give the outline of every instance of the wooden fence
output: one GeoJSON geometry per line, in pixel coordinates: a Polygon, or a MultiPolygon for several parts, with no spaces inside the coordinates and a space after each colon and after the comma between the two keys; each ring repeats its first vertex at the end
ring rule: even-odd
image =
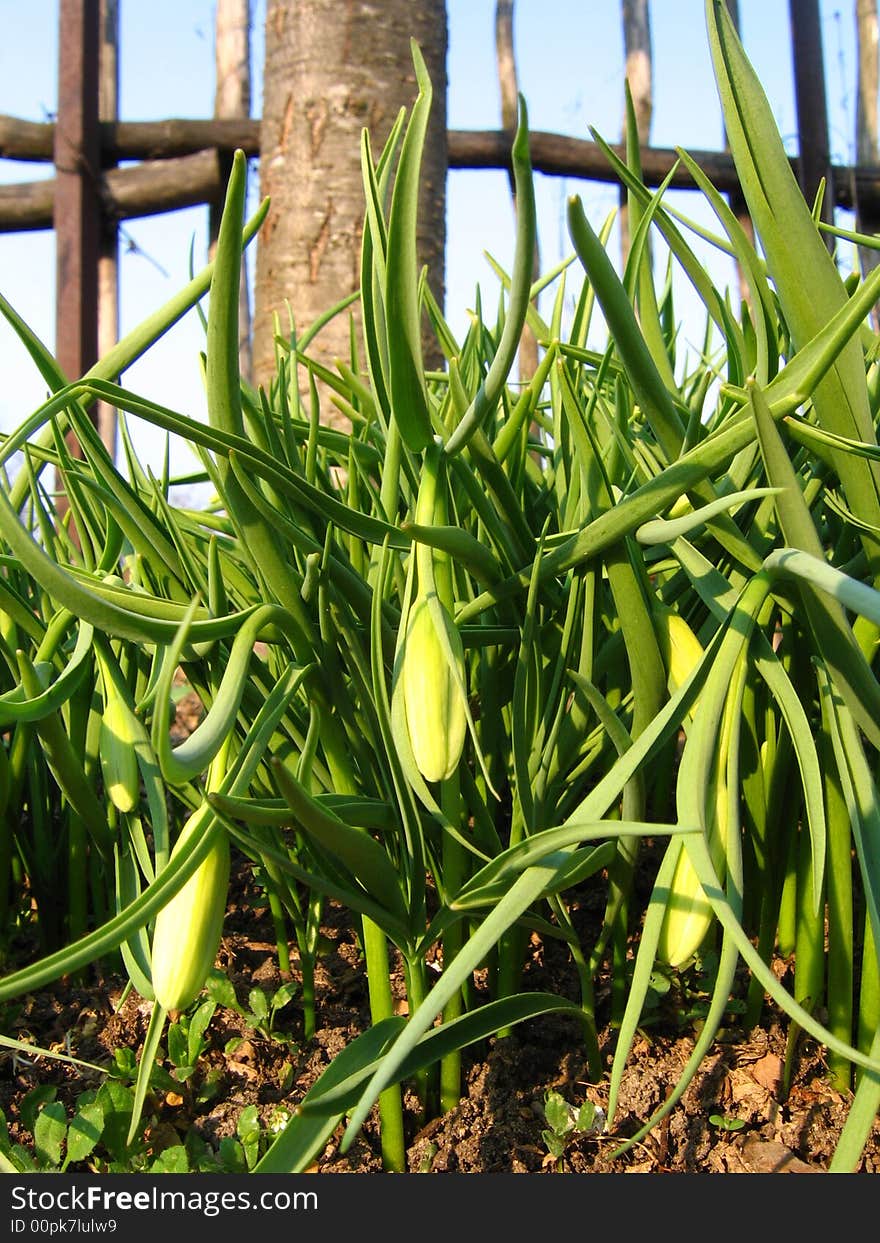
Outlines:
{"type": "MultiPolygon", "coordinates": [[[[259,120],[167,120],[133,123],[99,120],[99,0],[60,0],[58,104],[55,123],[38,123],[0,115],[0,158],[54,164],[54,179],[0,186],[0,233],[54,228],[57,241],[57,303],[66,313],[58,318],[55,351],[60,365],[67,375],[82,375],[98,358],[97,313],[100,239],[120,221],[222,200],[231,153],[238,147],[254,158],[260,154],[259,120]],[[140,161],[132,167],[115,167],[123,161],[140,161]]],[[[867,218],[880,218],[880,169],[834,165],[830,162],[818,0],[789,0],[800,152],[793,164],[807,199],[813,198],[822,176],[827,180],[826,207],[859,208],[867,218]]],[[[600,148],[590,141],[539,131],[530,135],[533,167],[543,173],[597,181],[616,180],[600,148]]],[[[448,131],[448,166],[453,169],[509,168],[510,135],[503,131],[448,131]]],[[[691,152],[719,190],[734,194],[739,186],[731,157],[721,151],[691,152]]],[[[656,188],[677,164],[673,150],[645,147],[641,153],[643,177],[656,188]]],[[[694,188],[686,169],[677,165],[671,183],[674,187],[694,188]]]]}

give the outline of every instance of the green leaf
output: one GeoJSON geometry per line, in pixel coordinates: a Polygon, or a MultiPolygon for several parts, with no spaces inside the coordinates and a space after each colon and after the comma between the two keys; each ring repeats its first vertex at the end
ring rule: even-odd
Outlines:
{"type": "Polygon", "coordinates": [[[668,461],[673,461],[679,456],[684,439],[684,428],[676,403],[663,381],[636,320],[635,313],[622,283],[613,268],[607,251],[591,228],[579,198],[571,198],[568,208],[568,223],[571,237],[605,314],[614,343],[636,397],[646,416],[668,461]]]}
{"type": "Polygon", "coordinates": [[[182,1144],[176,1144],[163,1149],[151,1163],[149,1169],[151,1174],[186,1174],[190,1172],[190,1164],[186,1149],[182,1144]]]}
{"type": "Polygon", "coordinates": [[[669,543],[704,525],[713,517],[721,513],[766,496],[778,495],[781,489],[777,487],[756,487],[723,496],[676,519],[655,519],[643,524],[634,531],[635,539],[642,545],[669,543]]]}
{"type": "MultiPolygon", "coordinates": [[[[847,290],[799,188],[762,87],[744,52],[724,0],[706,0],[706,19],[713,62],[729,143],[745,198],[796,350],[804,349],[847,303],[847,290]]],[[[860,341],[854,333],[811,396],[818,424],[834,433],[876,444],[860,341]]],[[[880,497],[877,474],[866,461],[836,455],[835,463],[850,507],[872,525],[880,525],[880,497]]],[[[873,578],[880,576],[880,541],[866,533],[861,533],[873,578]]]]}
{"type": "MultiPolygon", "coordinates": [[[[74,943],[0,980],[0,1001],[15,996],[72,971],[114,949],[148,921],[171,898],[193,873],[211,849],[216,833],[225,831],[210,806],[205,804],[205,830],[191,836],[177,854],[141,894],[117,915],[74,943]]],[[[249,785],[283,714],[299,686],[305,671],[289,666],[260,708],[243,742],[235,762],[228,770],[220,792],[240,796],[249,785]]]]}
{"type": "Polygon", "coordinates": [[[368,894],[399,919],[406,919],[406,910],[399,877],[385,849],[362,829],[350,826],[311,796],[297,779],[281,761],[273,757],[272,767],[279,789],[287,801],[299,825],[317,844],[339,860],[362,885],[368,894]]]}
{"type": "Polygon", "coordinates": [[[35,1153],[39,1162],[43,1167],[55,1168],[60,1167],[62,1150],[67,1130],[67,1119],[64,1107],[60,1102],[52,1101],[44,1106],[37,1117],[33,1127],[35,1153]]]}
{"type": "Polygon", "coordinates": [[[509,303],[500,340],[490,366],[473,400],[445,444],[444,451],[449,456],[456,454],[469,442],[491,414],[500,398],[514,363],[529,309],[537,230],[534,188],[529,148],[528,117],[525,99],[520,94],[518,104],[518,124],[511,151],[516,209],[516,237],[509,303]]]}
{"type": "MultiPolygon", "coordinates": [[[[501,1030],[555,1011],[569,1013],[585,1022],[589,1021],[584,1011],[573,1002],[548,993],[519,993],[486,1004],[434,1028],[414,1042],[411,1051],[396,1067],[392,1082],[408,1078],[424,1068],[439,1062],[450,1053],[464,1048],[501,1030]]],[[[356,1103],[365,1083],[383,1066],[384,1058],[377,1056],[374,1060],[357,1065],[342,1081],[335,1075],[331,1083],[326,1072],[302,1102],[301,1110],[304,1115],[335,1113],[356,1103]]]]}
{"type": "Polygon", "coordinates": [[[542,1130],[542,1138],[549,1155],[558,1160],[563,1156],[565,1150],[566,1144],[565,1140],[551,1130],[542,1130]]]}
{"type": "MultiPolygon", "coordinates": [[[[819,597],[808,579],[798,579],[807,619],[818,649],[834,675],[836,682],[862,727],[876,745],[880,745],[880,687],[852,631],[843,608],[834,597],[819,597]]],[[[804,498],[800,484],[772,417],[763,392],[758,385],[750,381],[747,387],[768,479],[779,491],[774,501],[785,540],[794,548],[808,554],[818,566],[825,562],[824,549],[804,498]]],[[[877,594],[866,588],[863,594],[875,597],[875,604],[880,601],[877,594]]]]}
{"type": "Polygon", "coordinates": [[[104,1119],[101,1107],[97,1100],[78,1106],[67,1132],[67,1143],[65,1165],[82,1161],[92,1152],[102,1136],[104,1119]]]}
{"type": "Polygon", "coordinates": [[[190,1062],[187,1035],[184,1024],[179,1021],[168,1026],[167,1043],[168,1056],[177,1068],[189,1066],[190,1062]]]}
{"type": "Polygon", "coordinates": [[[101,1109],[104,1122],[102,1140],[113,1160],[120,1162],[126,1160],[128,1153],[127,1134],[132,1114],[133,1100],[133,1091],[116,1080],[108,1079],[100,1086],[95,1100],[101,1109]]]}
{"type": "Polygon", "coordinates": [[[218,235],[210,292],[207,329],[206,383],[209,421],[213,425],[238,435],[244,435],[241,401],[241,383],[239,367],[239,287],[241,271],[242,233],[247,175],[247,160],[242,150],[234,153],[218,235]]]}
{"type": "Polygon", "coordinates": [[[40,1110],[44,1105],[53,1101],[57,1094],[57,1087],[49,1084],[41,1084],[27,1092],[20,1105],[19,1111],[23,1125],[33,1134],[40,1110]]]}
{"type": "Polygon", "coordinates": [[[205,1035],[215,1012],[217,1004],[213,998],[200,1004],[189,1020],[188,1043],[188,1056],[190,1064],[194,1065],[206,1047],[205,1035]]]}
{"type": "Polygon", "coordinates": [[[700,835],[690,835],[683,839],[700,883],[719,921],[730,935],[743,959],[772,999],[805,1031],[834,1052],[875,1074],[880,1074],[880,1063],[877,1059],[876,1050],[869,1056],[836,1037],[806,1009],[796,1001],[780,983],[769,966],[765,963],[741,925],[720,884],[705,841],[700,835]]]}
{"type": "Polygon", "coordinates": [[[258,1108],[253,1104],[245,1107],[240,1114],[237,1125],[236,1132],[243,1149],[248,1170],[252,1170],[257,1161],[261,1132],[258,1108]]]}
{"type": "MultiPolygon", "coordinates": [[[[128,333],[87,372],[88,379],[111,380],[123,373],[181,318],[208,291],[214,268],[213,262],[160,308],[128,333]]],[[[56,391],[64,386],[65,378],[47,350],[1,296],[0,311],[19,334],[25,346],[36,360],[50,389],[56,391]]],[[[29,489],[28,473],[22,468],[10,489],[9,499],[12,510],[17,513],[24,501],[29,489]]],[[[242,240],[244,245],[253,239],[266,217],[270,205],[265,199],[243,229],[242,240]]],[[[7,461],[21,445],[20,434],[6,440],[0,453],[0,464],[7,461]]],[[[43,446],[52,444],[51,429],[47,429],[38,442],[43,446]]]]}
{"type": "MultiPolygon", "coordinates": [[[[253,1173],[303,1173],[315,1159],[334,1132],[341,1118],[341,1113],[325,1117],[306,1114],[301,1108],[288,1123],[254,1167],[253,1173]]],[[[405,1024],[404,1018],[392,1017],[372,1027],[357,1037],[336,1056],[317,1082],[304,1096],[301,1106],[305,1107],[318,1093],[336,1085],[364,1066],[370,1065],[405,1024]]]]}
{"type": "Polygon", "coordinates": [[[286,1006],[298,996],[300,990],[296,983],[292,981],[283,984],[273,993],[271,1000],[271,1008],[273,1012],[283,1009],[286,1006]]]}
{"type": "Polygon", "coordinates": [[[543,1107],[546,1120],[556,1136],[562,1136],[573,1130],[574,1125],[569,1104],[561,1094],[551,1090],[546,1093],[543,1107]]]}
{"type": "Polygon", "coordinates": [[[213,967],[206,981],[206,989],[211,999],[218,1005],[225,1008],[237,1011],[241,1009],[238,1003],[234,986],[226,974],[213,967]]]}
{"type": "MultiPolygon", "coordinates": [[[[126,1140],[127,1147],[133,1143],[137,1135],[154,1068],[157,1064],[159,1043],[164,1030],[167,1013],[157,1002],[153,1002],[147,1032],[142,1046],[132,1103],[131,1115],[126,1140]]],[[[185,1045],[183,1052],[185,1057],[185,1045]]]]}
{"type": "Polygon", "coordinates": [[[196,729],[182,742],[172,749],[170,742],[170,714],[171,690],[175,672],[181,662],[198,602],[194,600],[183,618],[173,644],[166,651],[157,685],[157,706],[153,715],[151,741],[163,776],[169,784],[182,785],[204,772],[220,750],[235,725],[245,688],[255,640],[269,624],[289,625],[291,620],[287,611],[275,605],[260,605],[243,622],[232,645],[221,680],[209,710],[196,729]]]}
{"type": "Polygon", "coordinates": [[[265,1022],[268,1017],[269,1011],[269,1004],[265,992],[259,988],[253,988],[248,995],[248,1004],[251,1016],[255,1021],[257,1025],[265,1022]]]}
{"type": "Polygon", "coordinates": [[[392,196],[388,227],[386,263],[385,307],[391,411],[403,441],[412,452],[420,452],[432,436],[432,424],[422,360],[417,231],[419,176],[432,98],[432,87],[423,58],[415,42],[410,41],[419,91],[403,140],[392,196]]]}

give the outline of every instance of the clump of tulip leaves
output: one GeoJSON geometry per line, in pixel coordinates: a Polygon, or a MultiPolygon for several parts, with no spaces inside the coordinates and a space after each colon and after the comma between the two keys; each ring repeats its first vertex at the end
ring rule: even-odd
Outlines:
{"type": "MultiPolygon", "coordinates": [[[[697,229],[641,181],[634,123],[625,162],[604,148],[627,192],[633,241],[622,277],[605,251],[612,220],[594,231],[577,197],[567,205],[572,257],[532,285],[535,218],[525,103],[512,149],[517,208],[516,250],[494,323],[478,311],[463,341],[456,340],[416,263],[416,196],[432,88],[415,47],[419,95],[377,158],[363,136],[365,205],[358,321],[349,357],[327,367],[309,349],[328,317],[349,314],[350,297],[305,331],[277,320],[277,374],[266,390],[242,384],[237,362],[239,261],[269,206],[244,223],[246,160],[235,156],[215,263],[74,383],[4,302],[51,395],[2,445],[0,617],[0,917],[8,931],[32,912],[41,954],[0,978],[3,1001],[118,953],[134,989],[154,1004],[137,1091],[141,1106],[169,1007],[154,989],[154,930],[161,911],[229,845],[257,868],[276,926],[280,967],[299,971],[305,1036],[315,1031],[314,970],[327,903],[347,909],[360,937],[373,1022],[328,1067],[256,1168],[264,1172],[305,1170],[344,1121],[343,1152],[377,1103],[385,1168],[406,1168],[402,1083],[414,1082],[427,1114],[458,1103],[463,1048],[554,1011],[577,1017],[593,1081],[604,1078],[593,986],[610,969],[615,1046],[606,1116],[612,1136],[622,1072],[658,966],[675,973],[711,945],[719,957],[707,1013],[677,1088],[621,1153],[673,1109],[713,1044],[744,963],[750,980],[743,1025],[757,1023],[767,996],[826,1049],[830,1074],[853,1101],[830,1169],[856,1169],[880,1104],[880,815],[875,778],[880,742],[880,687],[873,667],[880,627],[880,371],[868,315],[880,297],[880,273],[842,280],[826,242],[878,244],[816,223],[795,182],[769,108],[720,0],[706,0],[707,28],[727,133],[761,251],[686,151],[679,154],[717,218],[717,232],[697,229]],[[117,378],[206,293],[206,423],[133,394],[117,378]],[[581,986],[575,999],[530,990],[522,972],[532,934],[565,944],[581,986]],[[135,450],[139,422],[187,442],[199,467],[185,480],[144,468],[135,450]],[[671,273],[684,272],[706,311],[705,348],[699,359],[679,354],[671,273]],[[738,262],[749,293],[740,310],[713,284],[691,246],[695,232],[738,262]],[[207,710],[186,742],[170,743],[170,706],[180,670],[207,710]],[[587,885],[604,895],[604,920],[591,944],[578,936],[572,904],[587,885]],[[107,454],[88,415],[99,398],[120,411],[120,463],[107,454]],[[537,373],[518,383],[515,356],[524,327],[541,345],[537,373]],[[660,859],[649,900],[640,906],[633,881],[648,841],[660,859]],[[388,978],[396,961],[404,972],[409,1015],[395,1013],[388,978]],[[771,968],[773,955],[794,956],[793,988],[783,988],[771,968]],[[446,365],[427,371],[421,353],[427,324],[446,365]],[[199,509],[178,499],[197,481],[213,496],[199,509]],[[661,253],[669,273],[658,289],[652,271],[661,253]],[[553,293],[547,319],[535,307],[539,292],[553,293]],[[607,330],[603,349],[593,345],[598,314],[607,330]],[[67,504],[62,516],[52,482],[57,473],[67,504]]],[[[216,920],[194,920],[201,962],[216,952],[216,920]]],[[[188,979],[176,1005],[202,986],[188,979]]]]}

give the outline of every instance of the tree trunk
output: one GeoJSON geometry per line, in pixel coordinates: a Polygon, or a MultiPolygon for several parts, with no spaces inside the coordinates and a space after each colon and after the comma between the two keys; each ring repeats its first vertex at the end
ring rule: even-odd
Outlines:
{"type": "MultiPolygon", "coordinates": [[[[648,0],[622,0],[622,16],[625,58],[625,75],[632,99],[640,147],[648,146],[653,106],[652,93],[652,52],[648,0]]],[[[622,189],[620,211],[621,251],[624,264],[628,255],[630,242],[626,191],[622,189]]],[[[626,129],[626,113],[624,113],[624,134],[626,129]]]]}
{"type": "MultiPolygon", "coordinates": [[[[220,120],[249,118],[251,109],[250,32],[251,21],[250,0],[217,0],[215,22],[215,91],[214,118],[220,120]]],[[[242,271],[239,302],[239,364],[242,376],[250,382],[253,378],[249,287],[247,270],[248,258],[246,253],[242,259],[242,271]]],[[[210,250],[213,255],[219,228],[222,200],[212,206],[210,224],[210,250]]]]}
{"type": "MultiPolygon", "coordinates": [[[[254,370],[257,383],[267,384],[274,372],[273,316],[279,316],[282,334],[288,331],[288,303],[300,334],[319,316],[359,287],[359,262],[364,200],[360,161],[361,132],[367,127],[376,159],[402,106],[411,111],[417,91],[410,47],[411,36],[421,48],[433,86],[433,104],[423,162],[419,218],[420,260],[428,266],[430,287],[442,307],[444,292],[446,145],[446,12],[443,0],[427,0],[415,6],[406,0],[388,0],[380,6],[361,0],[268,0],[260,167],[261,193],[271,197],[272,207],[258,238],[254,341],[254,370]]],[[[350,359],[348,313],[335,317],[316,337],[310,352],[332,366],[334,358],[350,359]]]]}

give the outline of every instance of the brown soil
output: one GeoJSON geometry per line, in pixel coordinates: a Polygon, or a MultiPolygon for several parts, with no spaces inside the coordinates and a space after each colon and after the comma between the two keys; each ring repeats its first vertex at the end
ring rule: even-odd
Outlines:
{"type": "MultiPolygon", "coordinates": [[[[415,1091],[405,1089],[409,1173],[818,1173],[826,1171],[847,1116],[850,1095],[834,1089],[822,1048],[802,1034],[795,1040],[786,1017],[767,1005],[759,1027],[744,1031],[735,1010],[682,1099],[655,1129],[620,1156],[613,1155],[624,1140],[635,1135],[676,1087],[698,1034],[694,1018],[681,1017],[699,1008],[702,981],[684,978],[646,1016],[626,1063],[613,1130],[569,1135],[560,1158],[548,1153],[544,1100],[551,1090],[576,1109],[589,1100],[607,1112],[609,1077],[616,1035],[606,1019],[599,1038],[605,1073],[600,1082],[591,1082],[579,1023],[554,1013],[518,1026],[512,1034],[462,1051],[462,1098],[453,1110],[425,1121],[415,1091]]],[[[315,971],[317,1031],[306,1040],[297,997],[277,1014],[273,1037],[252,1029],[236,1009],[216,1008],[196,1074],[176,1091],[163,1090],[147,1100],[146,1135],[152,1153],[180,1143],[193,1131],[212,1152],[235,1130],[243,1109],[255,1105],[264,1126],[296,1105],[336,1055],[370,1024],[366,977],[358,943],[345,912],[329,906],[323,929],[325,948],[315,971]],[[213,1094],[198,1090],[213,1079],[213,1094]]],[[[85,982],[63,981],[6,1008],[5,1034],[103,1066],[111,1064],[116,1049],[141,1050],[151,1008],[135,993],[124,994],[124,978],[92,972],[85,982]]],[[[255,987],[271,994],[282,984],[271,918],[247,860],[237,860],[218,963],[232,983],[242,1008],[255,987]]],[[[42,1056],[28,1061],[0,1050],[0,1101],[12,1140],[29,1147],[32,1139],[18,1112],[23,1099],[37,1084],[57,1084],[59,1100],[70,1108],[79,1094],[103,1077],[42,1056]]],[[[577,979],[565,947],[532,935],[522,986],[578,1000],[577,979]]],[[[341,1127],[312,1167],[316,1173],[383,1173],[376,1109],[347,1153],[340,1154],[341,1127]]],[[[588,889],[572,908],[585,944],[591,944],[603,897],[588,889]]],[[[188,691],[178,700],[172,740],[186,738],[205,711],[197,696],[188,691]]],[[[880,1172],[880,1120],[864,1150],[859,1172],[880,1172]]],[[[407,1009],[401,971],[391,981],[401,1014],[407,1009]]],[[[599,1022],[610,1003],[600,980],[595,998],[599,1022]]],[[[790,963],[775,962],[776,973],[786,984],[790,963]]],[[[296,983],[296,946],[290,949],[296,983]]],[[[93,1169],[87,1162],[68,1171],[93,1169]]]]}
{"type": "MultiPolygon", "coordinates": [[[[612,1155],[622,1138],[633,1135],[672,1091],[694,1045],[695,1026],[679,1021],[668,998],[651,1025],[640,1030],[625,1071],[614,1131],[571,1137],[560,1160],[550,1156],[543,1138],[545,1092],[555,1090],[576,1108],[587,1099],[606,1107],[608,1082],[590,1083],[578,1024],[564,1016],[550,1016],[520,1025],[512,1035],[463,1052],[462,1100],[451,1112],[426,1122],[420,1118],[415,1093],[406,1092],[409,1172],[530,1173],[824,1172],[846,1119],[848,1098],[832,1088],[821,1048],[803,1037],[795,1046],[787,1092],[783,1088],[788,1022],[771,1011],[754,1031],[737,1031],[735,1014],[682,1100],[654,1131],[619,1158],[612,1155]],[[725,1119],[743,1124],[736,1130],[725,1129],[725,1119]]],[[[255,1104],[266,1126],[281,1107],[292,1109],[332,1058],[369,1022],[365,978],[356,941],[343,914],[330,909],[326,928],[327,952],[320,958],[317,980],[317,1032],[305,1041],[297,999],[278,1014],[275,1039],[249,1029],[238,1012],[218,1007],[209,1029],[209,1046],[192,1081],[178,1092],[162,1092],[148,1101],[148,1138],[154,1151],[178,1143],[192,1129],[214,1150],[224,1136],[233,1135],[242,1109],[255,1104]],[[213,1071],[220,1089],[210,1101],[196,1104],[199,1079],[213,1071]]],[[[131,993],[117,1011],[123,980],[97,976],[84,984],[62,983],[22,1000],[9,1035],[105,1065],[118,1047],[141,1048],[150,1007],[131,993]]],[[[249,865],[240,864],[219,960],[243,1005],[254,986],[271,992],[282,982],[268,914],[251,882],[249,865]]],[[[38,1083],[58,1083],[60,1100],[70,1103],[98,1078],[43,1057],[30,1064],[0,1053],[0,1101],[15,1141],[31,1142],[17,1112],[22,1097],[38,1083]]],[[[382,1173],[375,1112],[346,1156],[339,1154],[340,1131],[314,1164],[316,1173],[382,1173]]],[[[523,986],[576,997],[573,973],[564,950],[533,937],[523,986]]],[[[880,1171],[880,1124],[875,1126],[859,1170],[880,1171]]],[[[614,1034],[607,1026],[601,1035],[603,1057],[610,1068],[614,1034]]],[[[596,1005],[608,1005],[600,989],[596,1005]]]]}

